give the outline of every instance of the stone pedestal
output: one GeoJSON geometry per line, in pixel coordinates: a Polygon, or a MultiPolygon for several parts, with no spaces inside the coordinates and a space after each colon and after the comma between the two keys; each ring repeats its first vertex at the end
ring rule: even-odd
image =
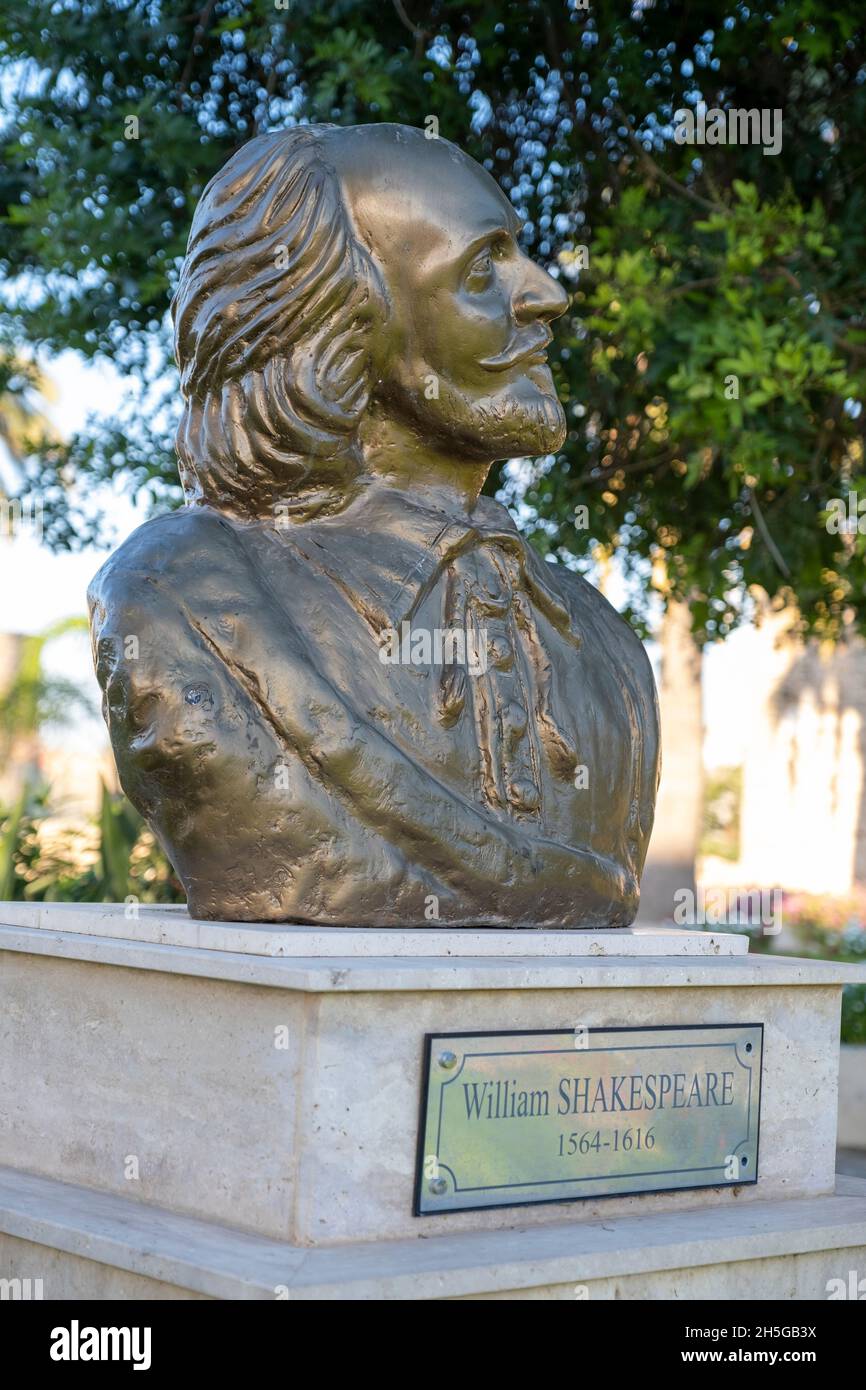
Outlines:
{"type": "Polygon", "coordinates": [[[824,1298],[827,1280],[866,1266],[866,1182],[834,1177],[841,984],[865,976],[860,967],[747,954],[746,937],[644,929],[625,932],[379,931],[194,923],[183,909],[60,904],[0,904],[0,1278],[43,1279],[44,1297],[145,1298],[824,1298]],[[758,1184],[415,1217],[412,1208],[424,1033],[746,1022],[764,1023],[760,1171],[758,1184]]]}

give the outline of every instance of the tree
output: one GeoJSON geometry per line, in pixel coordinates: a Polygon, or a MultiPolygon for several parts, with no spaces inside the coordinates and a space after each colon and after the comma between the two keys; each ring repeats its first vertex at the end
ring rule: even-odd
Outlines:
{"type": "Polygon", "coordinates": [[[55,396],[54,386],[32,361],[26,360],[0,345],[0,441],[13,461],[20,464],[39,443],[55,437],[55,432],[43,410],[43,404],[55,396]]]}
{"type": "Polygon", "coordinates": [[[541,552],[581,566],[598,546],[617,552],[630,582],[632,617],[646,620],[654,562],[663,559],[671,598],[689,600],[696,639],[722,636],[744,617],[750,585],[797,599],[806,627],[835,636],[847,610],[866,628],[866,536],[857,528],[859,499],[866,501],[863,448],[866,348],[863,166],[860,133],[866,124],[866,57],[862,5],[853,1],[771,0],[757,12],[740,3],[655,4],[568,0],[392,0],[209,1],[191,13],[185,0],[71,0],[47,13],[24,0],[8,0],[0,21],[0,58],[15,101],[1,133],[2,267],[12,281],[5,326],[22,343],[108,356],[137,383],[127,415],[64,443],[46,443],[29,459],[29,483],[45,504],[47,538],[56,545],[82,544],[100,525],[69,489],[72,480],[100,481],[120,475],[160,507],[178,501],[171,437],[177,398],[165,311],[194,205],[208,177],[250,134],[300,120],[427,122],[487,164],[526,219],[526,246],[575,292],[557,333],[554,368],[571,427],[561,455],[495,473],[489,486],[507,485],[541,552]],[[679,144],[674,114],[701,101],[713,108],[782,112],[781,149],[769,155],[761,144],[679,144]],[[833,529],[835,497],[855,524],[833,529]]]}

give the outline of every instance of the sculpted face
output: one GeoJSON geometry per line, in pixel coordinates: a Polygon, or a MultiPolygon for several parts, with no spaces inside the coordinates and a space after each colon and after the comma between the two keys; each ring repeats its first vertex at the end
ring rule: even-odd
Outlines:
{"type": "Polygon", "coordinates": [[[381,126],[339,131],[328,137],[327,156],[341,179],[356,229],[379,263],[391,303],[391,315],[374,348],[378,404],[411,425],[421,442],[448,445],[458,454],[490,460],[551,451],[562,445],[565,423],[544,352],[552,336],[550,324],[568,305],[563,288],[518,248],[520,222],[506,197],[485,170],[445,140],[427,140],[422,133],[405,127],[381,126]]]}

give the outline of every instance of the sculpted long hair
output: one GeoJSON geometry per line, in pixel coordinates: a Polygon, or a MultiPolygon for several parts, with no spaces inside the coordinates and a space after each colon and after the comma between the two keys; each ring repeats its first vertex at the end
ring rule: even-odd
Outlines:
{"type": "Polygon", "coordinates": [[[241,148],[208,184],[197,207],[172,308],[176,352],[185,404],[176,439],[182,483],[188,502],[207,502],[238,514],[261,515],[288,501],[302,515],[342,496],[360,466],[356,435],[370,396],[369,336],[372,323],[385,314],[385,291],[371,257],[354,235],[337,177],[323,155],[323,127],[306,127],[256,137],[241,148]]]}

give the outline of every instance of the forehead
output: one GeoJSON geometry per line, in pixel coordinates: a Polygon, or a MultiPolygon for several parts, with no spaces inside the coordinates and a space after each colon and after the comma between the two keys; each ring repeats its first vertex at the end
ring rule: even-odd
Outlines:
{"type": "Polygon", "coordinates": [[[385,260],[409,256],[418,270],[431,263],[459,257],[478,239],[502,229],[517,234],[521,222],[497,184],[482,167],[445,140],[427,140],[420,132],[403,127],[362,127],[340,132],[332,162],[341,180],[358,234],[385,260]]]}

